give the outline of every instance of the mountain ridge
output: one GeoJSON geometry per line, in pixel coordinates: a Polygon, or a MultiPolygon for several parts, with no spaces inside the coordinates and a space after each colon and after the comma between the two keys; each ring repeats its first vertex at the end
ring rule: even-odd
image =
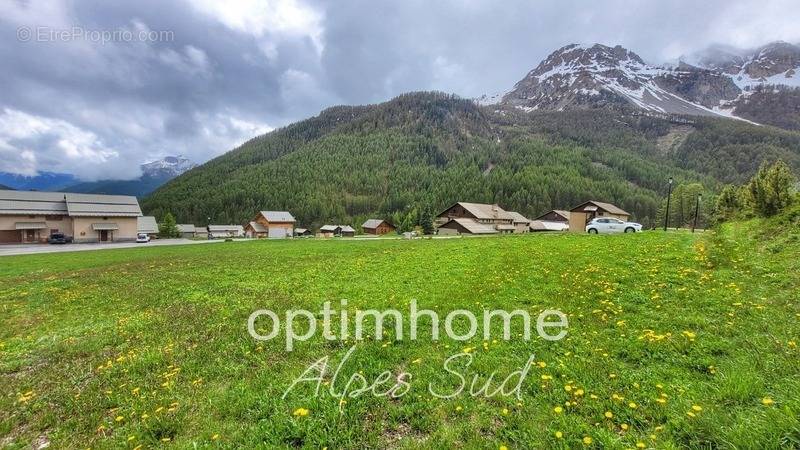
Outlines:
{"type": "Polygon", "coordinates": [[[511,105],[528,111],[603,108],[633,108],[660,114],[678,114],[725,117],[755,122],[757,117],[761,123],[791,129],[800,129],[800,105],[796,91],[800,84],[800,47],[784,42],[775,42],[751,51],[712,47],[693,56],[680,58],[678,64],[658,66],[648,64],[634,52],[618,45],[613,47],[601,44],[569,44],[553,52],[503,95],[481,96],[475,101],[484,105],[511,105]],[[768,92],[765,87],[771,88],[772,97],[778,96],[788,106],[772,115],[764,106],[768,92]],[[793,118],[785,119],[786,112],[793,118]]]}
{"type": "Polygon", "coordinates": [[[723,118],[695,116],[646,114],[634,109],[581,109],[526,111],[512,105],[479,106],[475,101],[447,94],[426,92],[404,94],[381,104],[328,108],[318,115],[258,137],[166,183],[141,201],[144,211],[158,217],[170,211],[182,222],[246,223],[256,211],[267,209],[290,210],[301,225],[312,228],[330,222],[358,225],[368,218],[386,218],[397,224],[414,222],[425,209],[436,210],[456,201],[493,202],[532,217],[552,208],[566,208],[590,198],[612,202],[633,213],[636,219],[653,226],[666,190],[665,178],[672,174],[681,183],[701,183],[709,193],[718,190],[724,183],[739,182],[753,174],[762,160],[783,159],[794,167],[800,167],[800,134],[723,118]]]}

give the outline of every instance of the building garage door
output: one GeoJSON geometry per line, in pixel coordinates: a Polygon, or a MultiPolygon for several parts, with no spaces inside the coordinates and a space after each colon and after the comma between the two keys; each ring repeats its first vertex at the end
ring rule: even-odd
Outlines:
{"type": "Polygon", "coordinates": [[[0,230],[0,243],[21,243],[21,232],[17,230],[0,230]]]}
{"type": "Polygon", "coordinates": [[[268,237],[272,239],[281,239],[287,237],[287,231],[285,228],[271,227],[270,226],[268,233],[268,237]]]}

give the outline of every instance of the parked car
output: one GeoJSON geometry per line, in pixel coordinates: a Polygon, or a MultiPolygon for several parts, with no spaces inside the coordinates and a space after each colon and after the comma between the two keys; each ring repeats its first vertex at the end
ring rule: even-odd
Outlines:
{"type": "Polygon", "coordinates": [[[67,244],[72,242],[72,238],[67,236],[62,233],[54,233],[49,236],[48,241],[49,244],[67,244]]]}
{"type": "Polygon", "coordinates": [[[146,243],[150,242],[150,237],[148,234],[142,233],[138,233],[137,236],[136,242],[139,243],[146,243]]]}
{"type": "Polygon", "coordinates": [[[586,232],[591,234],[606,233],[623,233],[640,232],[642,229],[642,225],[637,223],[624,221],[614,218],[594,218],[585,226],[586,232]]]}

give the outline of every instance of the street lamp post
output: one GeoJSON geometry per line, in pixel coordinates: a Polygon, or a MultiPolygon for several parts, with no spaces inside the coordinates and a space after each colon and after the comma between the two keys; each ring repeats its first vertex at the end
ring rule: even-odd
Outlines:
{"type": "Polygon", "coordinates": [[[670,203],[671,197],[671,191],[673,182],[673,178],[671,176],[668,181],[668,192],[666,210],[664,225],[664,231],[666,232],[667,230],[669,218],[670,203]]]}
{"type": "Polygon", "coordinates": [[[702,194],[698,192],[696,203],[695,213],[692,230],[692,233],[694,233],[696,228],[698,219],[700,202],[702,198],[702,194]]]}

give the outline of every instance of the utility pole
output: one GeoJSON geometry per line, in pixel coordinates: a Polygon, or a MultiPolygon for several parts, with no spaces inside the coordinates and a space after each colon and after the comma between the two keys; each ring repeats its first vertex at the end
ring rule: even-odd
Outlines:
{"type": "Polygon", "coordinates": [[[668,181],[668,192],[666,210],[664,225],[664,231],[666,232],[667,230],[669,219],[670,202],[671,198],[671,191],[673,182],[673,178],[671,176],[668,181]]]}
{"type": "Polygon", "coordinates": [[[694,220],[692,229],[692,233],[694,233],[697,225],[697,221],[698,219],[700,202],[702,198],[702,194],[698,192],[697,198],[695,212],[694,220]]]}

